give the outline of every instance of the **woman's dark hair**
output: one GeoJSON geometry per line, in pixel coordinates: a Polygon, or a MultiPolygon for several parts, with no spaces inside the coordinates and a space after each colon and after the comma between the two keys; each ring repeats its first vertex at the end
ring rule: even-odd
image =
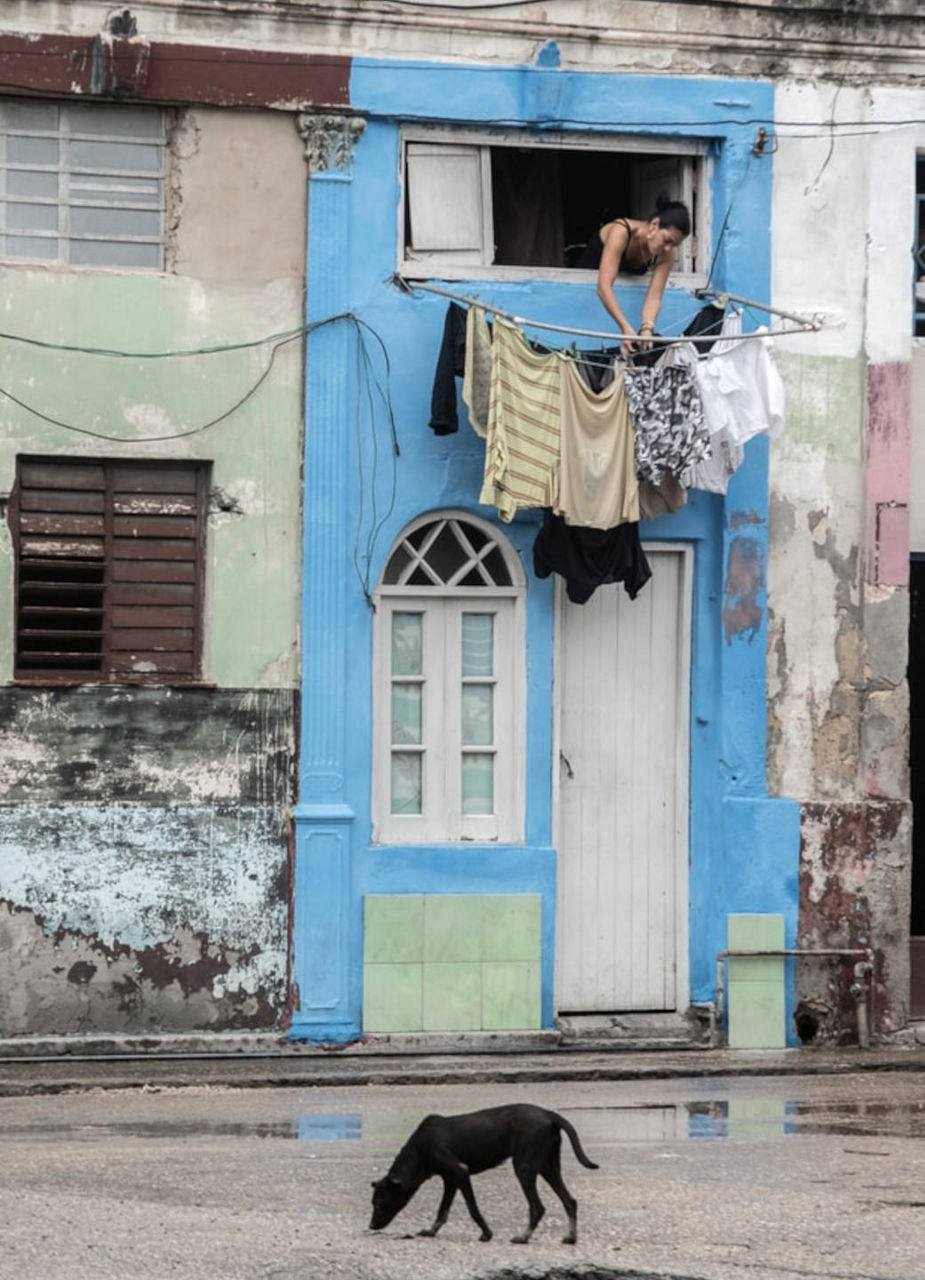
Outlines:
{"type": "Polygon", "coordinates": [[[679,201],[673,200],[667,195],[663,193],[657,198],[655,210],[649,217],[659,219],[660,226],[664,228],[673,228],[679,230],[685,238],[690,234],[690,214],[685,204],[679,201]]]}

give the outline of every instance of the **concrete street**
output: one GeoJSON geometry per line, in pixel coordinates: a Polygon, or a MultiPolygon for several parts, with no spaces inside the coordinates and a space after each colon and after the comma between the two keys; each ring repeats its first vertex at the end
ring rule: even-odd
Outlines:
{"type": "MultiPolygon", "coordinates": [[[[762,1057],[722,1055],[728,1074],[638,1071],[633,1079],[539,1078],[528,1080],[462,1078],[466,1063],[458,1061],[449,1084],[407,1062],[407,1083],[316,1083],[311,1077],[272,1088],[252,1078],[248,1087],[228,1087],[215,1063],[203,1071],[203,1083],[169,1087],[170,1064],[156,1064],[161,1083],[151,1083],[151,1066],[127,1067],[122,1083],[101,1063],[85,1074],[86,1088],[0,1097],[0,1276],[18,1280],[166,1280],[170,1277],[218,1280],[315,1280],[515,1280],[519,1277],[671,1276],[721,1280],[791,1279],[914,1280],[925,1273],[925,1077],[911,1060],[900,1069],[804,1073],[762,1073],[762,1057]],[[419,1118],[431,1111],[456,1112],[523,1099],[560,1110],[573,1120],[598,1171],[581,1168],[563,1141],[563,1176],[579,1203],[579,1245],[559,1244],[565,1221],[557,1200],[540,1185],[548,1214],[526,1247],[507,1242],[525,1222],[525,1203],[509,1165],[476,1178],[476,1196],[496,1238],[483,1245],[460,1199],[437,1240],[411,1236],[433,1218],[440,1185],[430,1182],[384,1233],[368,1232],[370,1181],[382,1173],[419,1118]]],[[[33,1067],[37,1089],[57,1070],[75,1075],[76,1066],[33,1067]]],[[[710,1055],[689,1055],[691,1072],[710,1055]]]]}

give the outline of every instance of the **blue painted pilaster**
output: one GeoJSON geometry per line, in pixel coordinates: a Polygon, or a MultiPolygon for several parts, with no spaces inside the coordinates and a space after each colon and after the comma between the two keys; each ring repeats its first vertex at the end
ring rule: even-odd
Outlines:
{"type": "MultiPolygon", "coordinates": [[[[350,850],[354,813],[346,801],[344,636],[346,627],[347,529],[344,513],[347,505],[347,453],[352,406],[348,369],[355,338],[348,320],[334,320],[311,331],[307,337],[303,541],[303,641],[299,797],[295,812],[293,955],[293,1013],[290,1034],[300,1040],[341,1041],[360,1031],[349,1010],[350,850]]],[[[361,120],[348,117],[303,115],[299,118],[309,164],[307,318],[310,326],[349,310],[348,237],[352,147],[364,127],[361,120]]]]}

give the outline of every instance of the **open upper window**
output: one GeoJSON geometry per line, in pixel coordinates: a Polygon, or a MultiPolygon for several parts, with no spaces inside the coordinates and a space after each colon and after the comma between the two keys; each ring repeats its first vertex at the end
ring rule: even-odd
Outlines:
{"type": "Polygon", "coordinates": [[[16,558],[16,678],[25,680],[134,682],[196,679],[200,673],[204,535],[208,471],[207,464],[19,458],[10,514],[16,558]]]}
{"type": "Polygon", "coordinates": [[[523,608],[524,582],[521,567],[500,533],[475,517],[449,512],[422,518],[406,530],[391,553],[378,591],[376,612],[374,822],[377,843],[522,840],[524,711],[523,608]]]}
{"type": "Polygon", "coordinates": [[[0,254],[5,260],[34,260],[91,266],[161,269],[163,264],[165,125],[162,110],[122,105],[3,100],[0,104],[0,254]]]}
{"type": "Polygon", "coordinates": [[[409,277],[480,278],[486,277],[523,278],[576,278],[582,249],[602,224],[618,216],[649,217],[660,193],[687,203],[693,219],[692,233],[679,250],[678,273],[695,278],[705,272],[703,253],[710,242],[706,199],[707,143],[674,139],[558,135],[539,139],[512,133],[491,135],[408,127],[402,137],[403,194],[399,255],[401,272],[409,277]]]}

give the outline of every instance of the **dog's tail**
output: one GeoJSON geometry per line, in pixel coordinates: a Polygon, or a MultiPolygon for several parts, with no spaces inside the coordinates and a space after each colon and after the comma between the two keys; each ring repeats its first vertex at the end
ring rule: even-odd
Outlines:
{"type": "Polygon", "coordinates": [[[558,1126],[566,1133],[570,1140],[575,1155],[581,1164],[592,1169],[596,1169],[600,1166],[589,1159],[583,1149],[577,1132],[573,1125],[561,1115],[555,1113],[558,1126]]]}

